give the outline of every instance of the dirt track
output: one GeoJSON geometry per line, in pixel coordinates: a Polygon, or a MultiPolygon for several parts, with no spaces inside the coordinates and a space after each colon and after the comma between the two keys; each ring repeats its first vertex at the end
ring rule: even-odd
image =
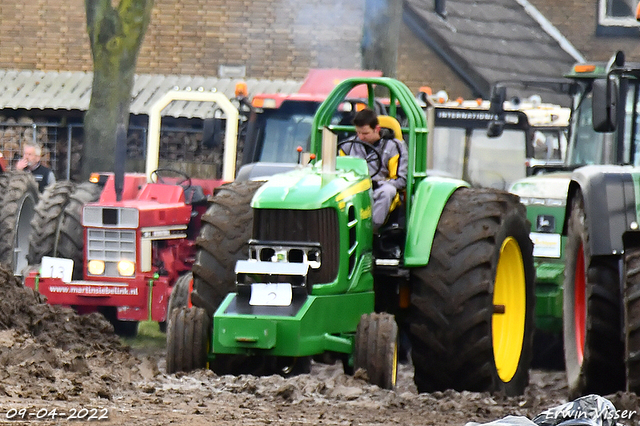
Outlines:
{"type": "MultiPolygon", "coordinates": [[[[70,422],[69,416],[75,413],[83,418],[74,422],[99,421],[88,417],[104,417],[100,424],[121,425],[277,425],[317,424],[340,425],[416,425],[461,426],[469,421],[486,422],[510,415],[521,415],[531,418],[546,409],[566,402],[566,389],[563,372],[532,371],[529,389],[524,397],[508,398],[481,393],[447,391],[442,393],[417,394],[413,384],[411,364],[401,364],[397,389],[390,392],[371,385],[360,377],[343,375],[341,365],[314,364],[311,374],[286,379],[276,376],[258,378],[251,376],[216,376],[212,371],[198,371],[188,375],[165,375],[163,350],[140,352],[122,345],[109,324],[99,315],[77,316],[71,310],[46,305],[40,296],[25,288],[4,269],[0,269],[0,366],[0,423],[48,425],[70,422]]],[[[636,394],[621,394],[609,396],[617,408],[640,411],[636,394]]],[[[636,415],[627,425],[640,423],[640,415],[636,415]]]]}

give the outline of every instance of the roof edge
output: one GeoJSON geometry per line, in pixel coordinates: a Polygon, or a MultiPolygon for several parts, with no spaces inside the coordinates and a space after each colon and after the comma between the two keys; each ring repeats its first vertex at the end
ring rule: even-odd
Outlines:
{"type": "Polygon", "coordinates": [[[478,73],[466,71],[471,69],[468,63],[456,53],[445,48],[446,44],[442,39],[438,40],[438,35],[433,36],[428,33],[429,26],[427,22],[419,17],[409,4],[405,3],[405,7],[403,11],[403,20],[413,33],[430,47],[446,64],[450,66],[456,75],[474,92],[474,96],[478,96],[484,98],[488,98],[491,84],[478,73]],[[407,8],[411,9],[412,13],[407,12],[407,8]]]}
{"type": "Polygon", "coordinates": [[[525,12],[539,24],[543,30],[559,43],[560,47],[574,58],[578,62],[586,62],[585,58],[559,30],[534,6],[527,0],[514,0],[524,8],[525,12]]]}

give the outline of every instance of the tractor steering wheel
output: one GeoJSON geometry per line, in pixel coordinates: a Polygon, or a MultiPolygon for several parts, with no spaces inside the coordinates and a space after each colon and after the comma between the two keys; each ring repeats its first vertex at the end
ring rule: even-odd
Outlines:
{"type": "Polygon", "coordinates": [[[368,165],[372,163],[374,171],[370,174],[372,178],[377,175],[380,171],[382,167],[382,156],[380,153],[372,144],[355,139],[341,141],[337,146],[339,150],[343,146],[349,144],[357,144],[362,145],[367,153],[367,157],[369,157],[369,153],[374,153],[373,157],[365,159],[368,165]]]}
{"type": "MultiPolygon", "coordinates": [[[[160,173],[167,173],[177,175],[183,178],[182,180],[178,180],[175,184],[181,186],[185,192],[192,184],[191,177],[184,172],[175,169],[169,168],[159,168],[150,173],[150,175],[152,180],[162,184],[174,184],[168,182],[163,179],[160,173]]],[[[165,176],[166,179],[170,176],[165,176]]]]}

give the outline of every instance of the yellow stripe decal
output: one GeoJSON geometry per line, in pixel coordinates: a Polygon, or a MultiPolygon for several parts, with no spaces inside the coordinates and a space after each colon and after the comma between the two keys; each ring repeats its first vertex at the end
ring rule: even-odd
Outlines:
{"type": "Polygon", "coordinates": [[[353,195],[360,192],[368,190],[370,187],[370,179],[365,179],[350,187],[340,193],[336,197],[336,201],[340,201],[353,195]]]}
{"type": "Polygon", "coordinates": [[[397,177],[397,173],[399,157],[399,154],[396,155],[389,159],[388,165],[389,175],[389,179],[396,179],[397,177]]]}

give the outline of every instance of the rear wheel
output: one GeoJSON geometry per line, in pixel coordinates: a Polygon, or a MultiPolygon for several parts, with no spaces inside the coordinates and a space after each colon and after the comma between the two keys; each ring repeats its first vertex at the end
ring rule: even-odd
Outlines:
{"type": "Polygon", "coordinates": [[[31,229],[31,223],[39,197],[38,186],[31,173],[23,172],[11,172],[0,174],[0,194],[2,201],[2,207],[0,211],[0,262],[9,266],[15,275],[21,275],[28,265],[27,258],[29,247],[29,237],[31,229]]]}
{"type": "Polygon", "coordinates": [[[366,371],[370,382],[385,389],[394,389],[397,380],[398,348],[398,328],[393,316],[385,313],[363,314],[356,330],[354,349],[354,370],[361,368],[366,371]]]}
{"type": "Polygon", "coordinates": [[[204,309],[195,307],[189,308],[183,307],[172,310],[167,331],[167,354],[166,365],[167,373],[170,374],[180,371],[186,372],[207,367],[207,356],[209,339],[211,332],[211,320],[204,309]]]}
{"type": "Polygon", "coordinates": [[[568,225],[567,243],[565,252],[566,260],[563,296],[563,327],[566,371],[570,396],[573,398],[590,393],[603,394],[611,393],[624,389],[624,345],[621,338],[621,300],[618,261],[615,257],[592,257],[590,252],[589,235],[589,219],[585,213],[583,197],[579,192],[573,200],[568,225]]]}
{"type": "Polygon", "coordinates": [[[76,184],[70,181],[57,181],[53,184],[48,186],[41,195],[35,210],[35,214],[31,222],[32,228],[29,241],[29,247],[28,262],[32,265],[40,264],[43,256],[48,256],[57,257],[57,251],[60,229],[64,211],[70,200],[71,195],[76,188],[76,184]]]}
{"type": "Polygon", "coordinates": [[[235,286],[235,266],[237,259],[248,259],[248,242],[251,236],[253,219],[253,214],[250,204],[251,199],[263,182],[246,181],[244,182],[234,182],[224,185],[218,189],[207,211],[202,217],[202,227],[196,243],[198,249],[195,262],[192,268],[194,281],[191,299],[193,305],[206,309],[207,313],[212,316],[217,308],[228,293],[233,291],[235,286]]]}
{"type": "Polygon", "coordinates": [[[528,372],[531,361],[535,302],[533,257],[526,212],[515,196],[499,190],[461,188],[452,194],[443,211],[436,229],[428,265],[411,271],[412,291],[408,321],[415,370],[414,379],[420,393],[449,389],[476,391],[500,391],[512,396],[522,394],[528,384],[528,372]]]}
{"type": "Polygon", "coordinates": [[[62,215],[57,246],[57,252],[59,257],[70,259],[74,260],[73,279],[82,279],[84,262],[83,254],[84,240],[82,221],[82,213],[84,205],[88,203],[98,201],[102,190],[101,186],[89,182],[85,182],[78,185],[75,190],[71,195],[68,203],[64,209],[62,215]]]}
{"type": "Polygon", "coordinates": [[[637,247],[632,249],[625,249],[625,295],[624,299],[625,303],[625,345],[626,378],[627,390],[640,395],[640,248],[637,247]]]}

